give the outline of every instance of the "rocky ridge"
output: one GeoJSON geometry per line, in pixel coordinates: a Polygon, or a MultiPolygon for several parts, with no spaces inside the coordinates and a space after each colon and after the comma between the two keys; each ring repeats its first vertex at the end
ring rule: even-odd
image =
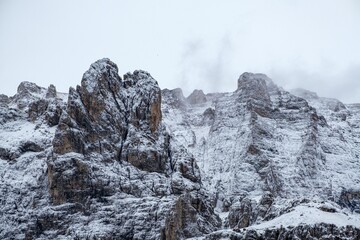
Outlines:
{"type": "Polygon", "coordinates": [[[162,90],[148,72],[140,71],[119,76],[117,66],[108,59],[101,59],[90,66],[83,76],[80,86],[70,89],[68,94],[58,93],[53,85],[46,89],[29,82],[22,82],[15,97],[0,96],[0,220],[0,238],[7,239],[222,239],[275,239],[304,238],[323,239],[332,238],[355,239],[359,237],[360,207],[359,155],[360,133],[359,129],[360,109],[358,104],[346,105],[335,99],[320,98],[314,93],[299,89],[288,92],[279,87],[263,74],[243,73],[238,80],[238,87],[234,92],[206,94],[198,89],[185,99],[180,89],[162,90]]]}
{"type": "MultiPolygon", "coordinates": [[[[20,138],[24,138],[21,132],[26,127],[39,137],[40,141],[30,136],[32,141],[25,154],[21,155],[22,143],[4,151],[21,152],[13,158],[1,156],[2,202],[5,207],[1,209],[3,226],[0,234],[2,239],[9,238],[46,239],[52,238],[151,239],[175,239],[181,236],[197,236],[214,231],[221,224],[212,209],[201,186],[200,174],[194,158],[167,133],[161,121],[161,92],[156,82],[148,73],[141,71],[126,74],[123,80],[118,74],[117,66],[108,59],[103,59],[94,63],[84,75],[80,87],[70,89],[67,99],[58,99],[53,87],[46,90],[30,83],[21,83],[18,92],[1,111],[4,116],[3,132],[15,132],[11,127],[18,126],[20,138]],[[169,212],[177,213],[178,205],[183,206],[184,198],[187,209],[180,209],[186,220],[180,225],[174,223],[174,218],[169,212]],[[61,109],[57,122],[49,121],[54,109],[61,109]],[[5,117],[13,112],[19,113],[13,117],[5,117]],[[201,210],[190,210],[201,205],[201,210]],[[52,102],[60,104],[53,107],[52,102]]],[[[2,141],[14,141],[4,137],[2,141]]]]}

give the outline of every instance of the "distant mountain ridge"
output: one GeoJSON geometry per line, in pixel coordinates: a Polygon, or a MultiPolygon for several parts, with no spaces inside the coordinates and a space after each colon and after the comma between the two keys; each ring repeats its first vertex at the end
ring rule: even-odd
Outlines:
{"type": "Polygon", "coordinates": [[[186,98],[180,89],[161,89],[149,73],[140,70],[119,77],[117,65],[108,59],[101,59],[92,64],[84,74],[80,85],[65,94],[57,92],[53,84],[46,89],[29,82],[21,83],[16,94],[11,97],[0,94],[0,239],[241,239],[360,239],[360,104],[344,104],[335,99],[322,98],[307,90],[296,89],[288,93],[264,74],[244,73],[238,78],[238,87],[234,92],[205,94],[202,90],[196,90],[186,98]]]}

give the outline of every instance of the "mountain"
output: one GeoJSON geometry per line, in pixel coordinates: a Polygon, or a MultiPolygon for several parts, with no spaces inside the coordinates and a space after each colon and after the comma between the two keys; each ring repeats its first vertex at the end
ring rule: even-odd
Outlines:
{"type": "Polygon", "coordinates": [[[119,77],[117,65],[107,59],[101,59],[92,64],[84,74],[80,86],[70,89],[67,94],[57,92],[53,84],[46,89],[29,82],[21,83],[16,94],[11,97],[0,94],[0,239],[276,239],[360,239],[360,104],[344,104],[335,99],[322,98],[307,90],[296,89],[288,93],[263,74],[244,73],[239,77],[237,90],[230,93],[205,93],[198,89],[186,98],[180,89],[161,89],[149,73],[139,70],[119,77]]]}

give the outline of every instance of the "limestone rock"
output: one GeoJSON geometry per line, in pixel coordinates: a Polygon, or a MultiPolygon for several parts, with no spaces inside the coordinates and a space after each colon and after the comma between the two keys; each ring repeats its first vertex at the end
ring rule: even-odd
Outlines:
{"type": "Polygon", "coordinates": [[[55,98],[57,97],[57,93],[56,88],[52,83],[48,88],[46,94],[46,98],[55,98]]]}
{"type": "Polygon", "coordinates": [[[167,217],[166,222],[163,239],[171,239],[169,240],[183,239],[202,236],[204,234],[210,233],[218,229],[221,225],[219,217],[214,214],[213,209],[207,200],[205,195],[191,194],[187,193],[179,197],[172,211],[170,216],[167,217]]]}
{"type": "Polygon", "coordinates": [[[0,94],[0,107],[4,106],[8,106],[7,105],[9,101],[9,97],[3,94],[0,94]]]}
{"type": "Polygon", "coordinates": [[[44,115],[48,107],[49,102],[44,99],[41,99],[30,103],[29,105],[28,116],[32,121],[34,121],[40,117],[42,115],[44,115]]]}
{"type": "Polygon", "coordinates": [[[252,203],[250,199],[246,198],[243,198],[241,202],[237,204],[233,204],[231,208],[230,209],[228,218],[229,220],[229,225],[231,228],[238,229],[244,228],[249,226],[254,222],[253,211],[253,207],[254,203],[252,203]]]}
{"type": "Polygon", "coordinates": [[[60,118],[62,114],[66,107],[65,103],[61,100],[56,99],[52,100],[51,100],[48,105],[45,114],[45,120],[50,127],[51,127],[55,126],[59,124],[60,118]]]}
{"type": "Polygon", "coordinates": [[[270,219],[267,215],[269,212],[273,203],[274,203],[274,199],[273,195],[269,192],[268,192],[264,194],[260,200],[256,208],[256,213],[255,218],[256,220],[260,220],[264,219],[264,218],[268,220],[270,219]]]}
{"type": "Polygon", "coordinates": [[[359,190],[355,190],[352,189],[348,190],[343,190],[341,194],[338,203],[339,201],[339,204],[350,209],[355,212],[360,213],[360,192],[359,190]]]}
{"type": "Polygon", "coordinates": [[[38,86],[34,83],[23,81],[25,82],[21,82],[19,86],[18,85],[17,93],[11,100],[17,104],[20,109],[24,109],[26,107],[35,99],[39,99],[39,96],[45,89],[38,86]]]}

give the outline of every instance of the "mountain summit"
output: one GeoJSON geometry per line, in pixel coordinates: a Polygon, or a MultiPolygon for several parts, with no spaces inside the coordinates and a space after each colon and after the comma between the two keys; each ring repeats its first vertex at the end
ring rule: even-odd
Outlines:
{"type": "Polygon", "coordinates": [[[46,89],[29,82],[20,83],[17,94],[11,97],[0,95],[0,221],[0,239],[264,239],[360,239],[360,104],[346,105],[335,99],[322,98],[306,90],[285,91],[264,74],[243,73],[238,80],[238,88],[232,93],[206,93],[198,89],[185,99],[181,89],[160,89],[157,82],[149,73],[139,70],[119,77],[117,65],[108,59],[101,59],[92,64],[84,74],[80,85],[65,94],[57,92],[52,84],[46,89]]]}

